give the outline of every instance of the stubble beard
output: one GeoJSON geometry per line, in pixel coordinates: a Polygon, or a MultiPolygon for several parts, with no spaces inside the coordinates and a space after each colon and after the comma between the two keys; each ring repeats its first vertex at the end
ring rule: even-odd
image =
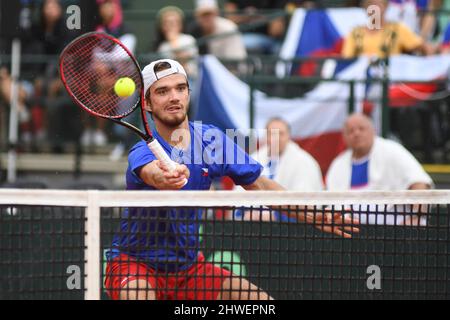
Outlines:
{"type": "Polygon", "coordinates": [[[157,113],[153,113],[153,117],[166,126],[171,128],[175,128],[182,124],[186,119],[187,117],[187,111],[182,110],[184,111],[182,112],[184,113],[171,116],[161,116],[157,113]]]}

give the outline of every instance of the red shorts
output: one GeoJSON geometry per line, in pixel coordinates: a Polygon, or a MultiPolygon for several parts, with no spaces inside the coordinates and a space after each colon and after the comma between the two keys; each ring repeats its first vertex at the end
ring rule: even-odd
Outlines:
{"type": "Polygon", "coordinates": [[[188,269],[177,273],[156,274],[155,270],[149,267],[145,264],[137,261],[127,255],[123,254],[107,263],[105,275],[105,286],[107,294],[114,300],[119,300],[119,291],[131,281],[139,279],[146,280],[150,287],[156,291],[156,300],[216,300],[222,289],[222,285],[224,281],[231,276],[230,272],[205,261],[203,254],[199,253],[197,262],[188,269]]]}

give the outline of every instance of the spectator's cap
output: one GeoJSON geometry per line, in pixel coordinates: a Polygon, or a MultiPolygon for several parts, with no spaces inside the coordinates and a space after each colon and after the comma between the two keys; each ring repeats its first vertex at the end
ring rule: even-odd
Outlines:
{"type": "Polygon", "coordinates": [[[144,83],[144,94],[146,94],[148,89],[157,81],[160,79],[173,74],[180,74],[184,75],[187,80],[187,75],[185,70],[179,62],[169,59],[160,59],[162,60],[153,61],[142,70],[142,74],[144,83]],[[155,65],[161,62],[167,62],[170,66],[170,68],[157,72],[154,71],[155,65]]]}
{"type": "Polygon", "coordinates": [[[160,20],[166,13],[170,12],[174,12],[178,14],[183,20],[184,18],[184,13],[179,7],[173,6],[167,6],[160,9],[157,14],[157,19],[160,20]]]}
{"type": "Polygon", "coordinates": [[[199,15],[210,12],[216,12],[220,9],[216,0],[196,0],[195,14],[199,15]]]}

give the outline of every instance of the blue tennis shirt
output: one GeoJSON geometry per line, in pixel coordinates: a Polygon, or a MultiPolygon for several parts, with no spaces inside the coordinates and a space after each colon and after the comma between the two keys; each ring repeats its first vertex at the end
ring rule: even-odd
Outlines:
{"type": "MultiPolygon", "coordinates": [[[[199,249],[199,238],[198,233],[203,210],[195,208],[176,209],[158,208],[126,208],[123,213],[119,232],[113,238],[112,249],[106,253],[108,259],[113,259],[123,253],[149,265],[153,269],[170,272],[175,272],[187,269],[196,261],[199,249]]],[[[219,129],[213,126],[189,122],[191,141],[189,148],[185,150],[175,148],[168,144],[155,130],[153,134],[173,160],[188,167],[190,174],[188,182],[181,190],[209,190],[213,179],[228,175],[237,185],[245,185],[253,183],[261,174],[262,166],[237,145],[219,129]]],[[[126,175],[127,190],[155,190],[153,186],[146,185],[139,176],[139,170],[145,165],[156,159],[145,142],[141,140],[130,151],[128,159],[129,163],[126,175]]]]}

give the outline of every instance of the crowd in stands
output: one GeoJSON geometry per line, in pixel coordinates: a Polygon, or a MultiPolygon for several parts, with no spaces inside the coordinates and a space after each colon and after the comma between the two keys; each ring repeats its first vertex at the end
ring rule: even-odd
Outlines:
{"type": "MultiPolygon", "coordinates": [[[[194,91],[198,70],[196,60],[199,55],[211,54],[224,59],[243,61],[250,55],[278,55],[289,25],[290,14],[297,8],[318,9],[327,6],[327,1],[260,1],[225,0],[220,7],[216,0],[196,0],[192,14],[174,6],[167,6],[157,11],[154,29],[154,41],[151,52],[163,57],[179,60],[188,72],[191,87],[194,91]]],[[[121,142],[114,158],[132,144],[134,140],[127,131],[119,126],[107,127],[111,124],[96,118],[89,117],[77,111],[65,93],[59,77],[57,60],[50,60],[46,63],[35,63],[25,73],[33,76],[19,81],[19,106],[21,142],[23,147],[38,148],[43,143],[50,144],[51,152],[62,152],[67,141],[78,141],[84,146],[105,146],[111,139],[121,142]],[[72,121],[59,121],[64,113],[64,118],[72,117],[72,121]],[[79,122],[73,125],[73,118],[79,122]]],[[[347,6],[361,6],[367,8],[374,5],[381,9],[381,28],[358,27],[346,36],[341,53],[342,58],[354,58],[364,54],[382,58],[401,53],[427,55],[450,52],[450,14],[444,11],[450,9],[450,0],[363,0],[359,1],[347,1],[347,6]],[[438,10],[443,10],[443,14],[436,14],[438,10]]],[[[66,29],[63,19],[66,3],[56,0],[43,0],[39,2],[39,13],[31,32],[25,40],[24,54],[34,53],[55,56],[59,54],[67,43],[80,33],[66,29]]],[[[121,39],[135,54],[139,40],[124,18],[121,0],[96,0],[97,24],[93,30],[106,32],[121,39]]],[[[1,125],[6,123],[11,94],[11,78],[9,65],[0,61],[0,117],[1,125]]],[[[1,42],[0,54],[9,54],[10,43],[1,42]]],[[[246,68],[238,66],[233,72],[239,72],[246,68]]]]}
{"type": "MultiPolygon", "coordinates": [[[[324,180],[319,165],[311,155],[301,148],[291,139],[289,123],[279,118],[270,119],[266,126],[267,132],[267,143],[251,156],[264,166],[263,175],[275,181],[289,191],[314,192],[325,190],[334,191],[366,190],[371,191],[426,190],[434,187],[433,181],[410,152],[399,143],[377,136],[371,118],[361,113],[353,113],[346,120],[342,132],[348,149],[343,152],[334,159],[324,180]],[[278,147],[276,151],[270,149],[272,145],[278,147]],[[277,139],[277,143],[273,143],[270,139],[277,139]]],[[[228,218],[251,220],[295,222],[295,220],[281,215],[276,211],[269,211],[259,212],[236,210],[233,217],[229,216],[228,218]]],[[[418,206],[412,210],[418,215],[413,215],[406,223],[415,225],[419,224],[420,216],[427,213],[427,206],[418,206]]],[[[235,190],[239,191],[244,189],[236,185],[235,190]]]]}

